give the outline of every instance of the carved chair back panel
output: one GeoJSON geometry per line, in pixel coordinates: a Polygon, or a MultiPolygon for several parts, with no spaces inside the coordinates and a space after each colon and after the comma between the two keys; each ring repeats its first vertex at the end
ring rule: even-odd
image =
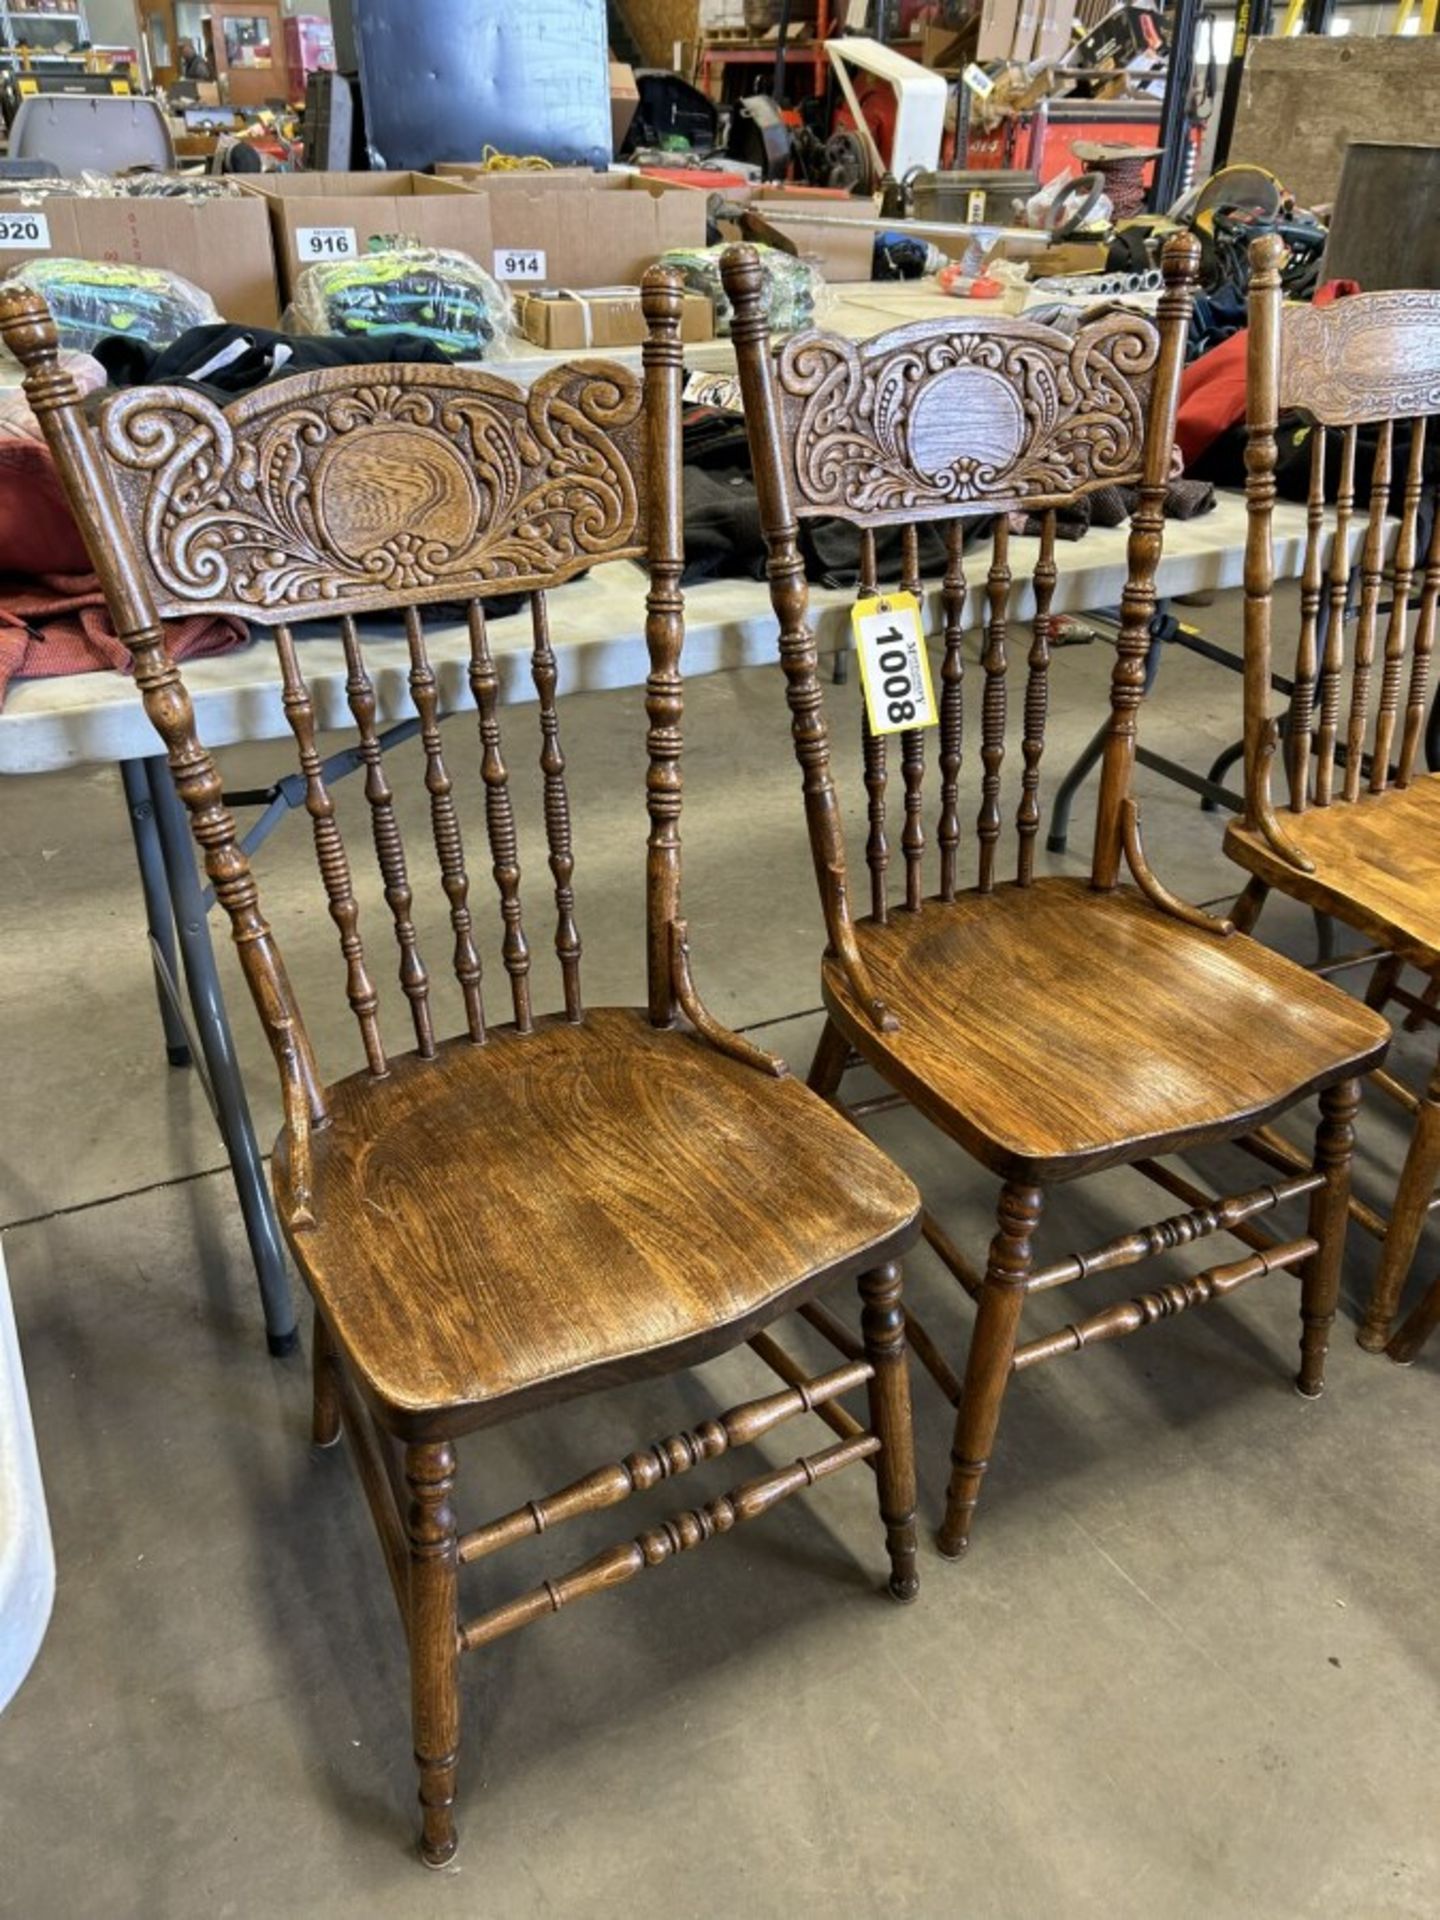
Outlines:
{"type": "Polygon", "coordinates": [[[1034,879],[1041,770],[1049,706],[1058,509],[1110,485],[1137,487],[1094,865],[1097,884],[1114,885],[1149,634],[1193,261],[1187,251],[1163,300],[1159,326],[1132,312],[1111,312],[1082,326],[1075,338],[1022,319],[958,318],[903,327],[861,344],[813,330],[774,346],[768,335],[758,279],[744,249],[733,250],[724,264],[780,640],[815,860],[832,943],[845,956],[850,912],[846,856],[797,530],[800,519],[826,514],[856,525],[861,598],[876,592],[876,529],[900,526],[900,587],[921,594],[921,530],[932,525],[943,553],[939,594],[938,795],[927,794],[926,730],[876,737],[863,717],[860,757],[866,800],[866,861],[870,914],[886,920],[898,890],[906,910],[919,910],[932,892],[949,901],[963,885],[990,893],[1004,879],[1034,879]],[[1040,537],[1031,575],[1034,615],[1022,629],[1012,619],[1016,554],[1010,515],[1034,516],[1040,537]],[[993,520],[986,555],[963,551],[976,520],[993,520]],[[892,863],[891,784],[900,788],[899,858],[892,863]],[[963,636],[981,626],[978,688],[963,636]],[[961,780],[967,769],[979,778],[973,812],[961,804],[961,780]],[[967,813],[978,848],[972,862],[961,851],[967,813]],[[1013,856],[1000,846],[1009,819],[1017,837],[1013,856]],[[967,735],[967,706],[979,722],[967,735]]]}
{"type": "Polygon", "coordinates": [[[1298,305],[1284,310],[1277,395],[1280,408],[1302,407],[1323,425],[1342,426],[1440,412],[1440,292],[1391,291],[1354,295],[1324,307],[1298,305]]]}
{"type": "Polygon", "coordinates": [[[1282,306],[1278,251],[1262,242],[1252,248],[1247,414],[1249,429],[1247,464],[1252,541],[1247,580],[1247,799],[1250,819],[1275,837],[1270,765],[1281,741],[1269,716],[1273,582],[1270,541],[1280,411],[1297,410],[1308,416],[1307,540],[1299,590],[1299,635],[1283,753],[1291,812],[1330,806],[1412,782],[1424,734],[1440,584],[1440,513],[1435,512],[1440,434],[1428,418],[1440,412],[1440,293],[1399,291],[1352,296],[1325,308],[1282,306]]]}
{"type": "Polygon", "coordinates": [[[910,325],[861,344],[821,330],[798,334],[777,350],[775,363],[790,491],[796,515],[836,515],[867,525],[953,515],[1032,510],[1064,504],[1101,486],[1139,482],[1146,402],[1159,348],[1156,329],[1139,315],[1116,312],[1083,327],[1075,337],[1022,319],[992,320],[963,317],[910,325]]]}
{"type": "Polygon", "coordinates": [[[580,362],[546,374],[527,392],[478,370],[420,365],[330,369],[265,386],[223,410],[199,393],[179,388],[136,388],[114,397],[100,411],[100,431],[118,498],[140,553],[156,610],[165,618],[206,609],[269,624],[330,612],[361,613],[498,591],[552,586],[603,559],[644,553],[644,449],[640,380],[622,368],[580,362]]]}

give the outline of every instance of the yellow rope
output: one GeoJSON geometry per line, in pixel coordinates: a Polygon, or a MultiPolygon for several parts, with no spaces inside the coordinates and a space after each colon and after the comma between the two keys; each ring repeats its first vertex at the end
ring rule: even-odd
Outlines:
{"type": "Polygon", "coordinates": [[[519,171],[538,171],[553,170],[552,163],[547,159],[537,155],[519,156],[501,152],[492,145],[487,144],[483,149],[481,164],[483,170],[500,172],[519,171]]]}

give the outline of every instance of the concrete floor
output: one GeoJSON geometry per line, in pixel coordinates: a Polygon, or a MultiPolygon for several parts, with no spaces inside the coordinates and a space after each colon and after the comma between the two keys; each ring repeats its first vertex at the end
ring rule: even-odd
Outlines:
{"type": "MultiPolygon", "coordinates": [[[[962,1915],[971,1920],[1432,1916],[1440,1911],[1439,1344],[1408,1372],[1362,1354],[1349,1336],[1374,1249],[1353,1237],[1327,1397],[1307,1405],[1289,1390],[1297,1336],[1296,1287],[1283,1277],[1144,1337],[1022,1378],[1011,1393],[971,1557],[952,1567],[925,1541],[919,1606],[884,1601],[870,1477],[854,1472],[682,1564],[509,1641],[469,1666],[456,1866],[427,1876],[412,1855],[413,1795],[401,1637],[362,1500],[343,1456],[309,1453],[306,1363],[267,1359],[232,1192],[195,1077],[163,1066],[117,779],[81,772],[0,791],[6,912],[0,987],[0,1214],[52,1509],[60,1576],[54,1623],[36,1669],[0,1725],[0,1914],[20,1916],[625,1916],[962,1915]]],[[[687,905],[700,980],[717,1011],[804,1064],[814,1043],[818,928],[776,673],[759,670],[695,683],[688,699],[687,905]]],[[[635,694],[578,697],[562,710],[579,814],[577,879],[591,1003],[638,996],[642,722],[635,694]]],[[[744,1354],[690,1379],[616,1393],[505,1429],[462,1455],[463,1520],[486,1515],[766,1385],[744,1354]]],[[[261,858],[262,890],[332,1074],[357,1064],[303,822],[292,822],[261,858]]],[[[1237,730],[1238,682],[1184,656],[1170,660],[1146,716],[1146,739],[1199,767],[1237,730]]],[[[1234,892],[1216,817],[1142,774],[1150,855],[1170,884],[1200,900],[1234,892]]],[[[876,1126],[961,1238],[982,1249],[994,1185],[909,1115],[876,1126]]],[[[1063,1196],[1045,1246],[1087,1244],[1172,1207],[1124,1173],[1063,1196]]],[[[1058,655],[1047,791],[1098,717],[1108,648],[1058,655]]],[[[927,1253],[910,1263],[911,1294],[960,1360],[972,1310],[927,1253]]],[[[948,1411],[923,1376],[916,1383],[924,1518],[933,1525],[944,1488],[948,1411]]],[[[1403,1138],[1387,1110],[1362,1114],[1359,1184],[1383,1197],[1403,1138]]],[[[231,1005],[264,1137],[277,1122],[267,1058],[236,976],[231,1005]]],[[[639,1507],[577,1527],[558,1550],[565,1565],[643,1523],[639,1507]]],[[[1309,919],[1280,905],[1261,924],[1266,937],[1308,956],[1309,919]]],[[[225,755],[230,780],[247,785],[276,769],[273,751],[225,755]]],[[[1106,1298],[1099,1285],[1035,1311],[1038,1327],[1106,1298]]],[[[491,1594],[527,1584],[554,1546],[504,1570],[491,1594]]],[[[725,1461],[658,1512],[737,1478],[725,1461]]],[[[529,812],[532,922],[542,938],[534,808],[529,812]]],[[[1395,1057],[1406,1076],[1424,1073],[1426,1047],[1406,1038],[1395,1057]]],[[[1079,810],[1065,870],[1082,867],[1090,804],[1079,810]]],[[[516,767],[533,714],[514,712],[507,735],[516,767]]],[[[843,739],[855,723],[853,687],[837,699],[843,739]]],[[[1233,636],[1233,604],[1199,618],[1233,636]]]]}

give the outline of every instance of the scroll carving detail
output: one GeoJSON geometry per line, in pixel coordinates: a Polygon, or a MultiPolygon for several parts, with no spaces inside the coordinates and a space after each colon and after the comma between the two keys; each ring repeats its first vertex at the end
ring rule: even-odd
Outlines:
{"type": "Polygon", "coordinates": [[[1393,291],[1358,295],[1323,308],[1298,307],[1285,313],[1279,396],[1280,406],[1302,406],[1326,425],[1352,424],[1440,412],[1440,292],[1393,291]]]}
{"type": "Polygon", "coordinates": [[[525,393],[502,382],[458,370],[396,367],[394,379],[326,391],[326,377],[270,388],[225,411],[189,389],[136,389],[118,396],[104,411],[101,434],[119,487],[135,517],[162,601],[273,618],[392,605],[398,596],[430,597],[554,581],[643,544],[639,383],[621,368],[558,368],[525,393]]]}
{"type": "Polygon", "coordinates": [[[1073,340],[1052,329],[1016,321],[1002,331],[961,321],[906,328],[902,338],[859,346],[833,334],[812,332],[793,338],[779,354],[778,364],[799,510],[871,516],[1037,503],[1137,477],[1141,458],[1144,397],[1158,351],[1156,330],[1139,315],[1114,314],[1085,327],[1073,340]]]}

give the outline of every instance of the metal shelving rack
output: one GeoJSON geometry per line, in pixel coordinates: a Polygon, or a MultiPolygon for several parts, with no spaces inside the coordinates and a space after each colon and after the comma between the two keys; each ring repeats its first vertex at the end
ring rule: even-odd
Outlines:
{"type": "Polygon", "coordinates": [[[75,8],[24,9],[0,3],[0,61],[12,65],[24,65],[20,41],[26,41],[32,60],[73,62],[84,68],[86,57],[79,49],[90,42],[88,22],[82,0],[75,8]],[[68,40],[70,50],[62,53],[55,48],[62,39],[68,40]],[[71,28],[67,35],[53,30],[60,26],[71,28]],[[39,36],[26,29],[41,29],[39,36]]]}

